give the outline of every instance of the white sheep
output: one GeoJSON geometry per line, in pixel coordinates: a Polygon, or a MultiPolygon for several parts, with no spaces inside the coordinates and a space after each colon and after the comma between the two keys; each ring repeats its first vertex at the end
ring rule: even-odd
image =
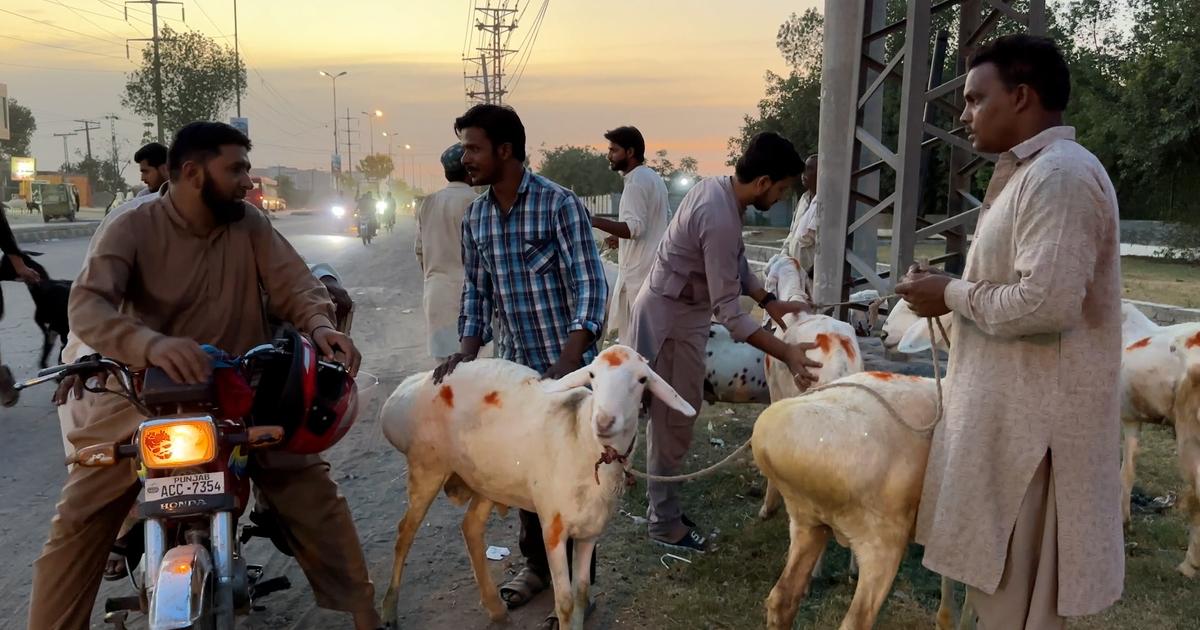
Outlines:
{"type": "MultiPolygon", "coordinates": [[[[898,351],[907,354],[914,354],[927,351],[932,345],[927,321],[914,313],[906,301],[900,300],[889,311],[880,335],[885,349],[898,351]]],[[[949,342],[943,337],[942,330],[947,335],[951,334],[953,319],[952,314],[947,314],[938,318],[942,328],[934,327],[934,337],[938,350],[949,350],[949,342]]]]}
{"type": "MultiPolygon", "coordinates": [[[[813,371],[816,380],[814,386],[822,385],[863,370],[863,358],[854,329],[851,325],[826,315],[802,313],[785,315],[783,320],[788,329],[777,328],[774,335],[789,344],[812,343],[818,346],[806,353],[809,358],[823,365],[813,371]]],[[[792,257],[776,255],[768,262],[765,289],[775,293],[780,300],[810,302],[806,287],[806,276],[801,272],[799,262],[792,257]]],[[[786,364],[768,357],[765,361],[770,400],[775,402],[796,396],[801,393],[790,370],[786,364]]],[[[776,512],[781,502],[779,492],[768,482],[760,517],[766,519],[776,512]]]]}
{"type": "Polygon", "coordinates": [[[484,606],[494,622],[507,618],[507,610],[486,567],[484,536],[486,522],[494,507],[502,513],[510,506],[538,513],[541,519],[554,590],[556,610],[561,628],[582,629],[590,579],[589,568],[595,543],[610,518],[625,487],[624,459],[634,448],[643,393],[646,389],[676,411],[692,417],[697,412],[633,350],[620,345],[607,348],[590,364],[555,381],[540,381],[536,371],[505,360],[483,359],[461,364],[438,385],[428,372],[409,377],[391,395],[381,411],[384,436],[407,457],[409,507],[398,526],[393,575],[382,604],[384,619],[396,624],[398,589],[406,556],[429,506],[442,488],[455,503],[470,503],[461,528],[484,606]],[[567,564],[566,540],[573,538],[574,583],[567,564]]]}
{"type": "Polygon", "coordinates": [[[706,402],[747,403],[767,403],[769,399],[764,366],[766,355],[752,345],[735,341],[723,324],[711,323],[706,347],[704,393],[706,402]]]}
{"type": "MultiPolygon", "coordinates": [[[[752,437],[753,456],[759,468],[783,496],[789,518],[790,545],[785,568],[766,601],[768,629],[791,628],[801,599],[807,592],[810,577],[832,533],[841,545],[850,547],[859,565],[859,578],[849,610],[840,627],[844,630],[871,628],[889,591],[914,530],[930,443],[930,434],[912,429],[932,426],[938,411],[937,389],[932,379],[880,372],[863,372],[834,381],[835,385],[851,383],[870,388],[904,417],[897,420],[874,396],[854,386],[830,388],[773,403],[759,416],[752,437]]],[[[950,628],[952,583],[944,578],[937,627],[950,628]]],[[[972,614],[963,612],[969,628],[972,614]]]]}
{"type": "Polygon", "coordinates": [[[1185,362],[1177,341],[1181,336],[1186,338],[1200,332],[1200,323],[1188,323],[1162,327],[1152,321],[1131,304],[1122,303],[1122,333],[1124,349],[1120,374],[1121,400],[1121,413],[1123,440],[1121,476],[1122,482],[1121,506],[1124,523],[1127,529],[1132,530],[1131,495],[1136,476],[1136,457],[1143,423],[1175,425],[1173,410],[1177,388],[1185,373],[1185,362]]]}
{"type": "Polygon", "coordinates": [[[1178,334],[1173,340],[1176,351],[1180,356],[1183,368],[1174,396],[1172,414],[1174,418],[1180,470],[1185,484],[1182,504],[1187,513],[1189,524],[1189,542],[1185,557],[1176,569],[1191,579],[1200,571],[1200,332],[1178,334]]]}

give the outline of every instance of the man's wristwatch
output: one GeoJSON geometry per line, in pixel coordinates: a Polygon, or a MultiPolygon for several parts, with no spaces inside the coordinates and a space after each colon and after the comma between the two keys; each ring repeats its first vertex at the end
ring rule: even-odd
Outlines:
{"type": "Polygon", "coordinates": [[[766,308],[767,305],[774,301],[778,299],[776,295],[772,292],[767,292],[763,299],[757,303],[760,308],[766,308]]]}

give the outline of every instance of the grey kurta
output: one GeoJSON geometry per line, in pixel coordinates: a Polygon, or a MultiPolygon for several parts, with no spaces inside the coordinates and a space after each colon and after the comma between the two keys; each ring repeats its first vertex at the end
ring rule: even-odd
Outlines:
{"type": "MultiPolygon", "coordinates": [[[[685,197],[669,225],[656,253],[648,278],[634,303],[630,334],[632,346],[646,358],[653,359],[668,338],[696,346],[702,356],[707,339],[710,322],[714,319],[728,328],[734,340],[743,342],[760,326],[740,306],[739,297],[762,287],[761,283],[751,271],[745,257],[742,239],[742,210],[735,198],[730,177],[716,177],[702,180],[685,197]]],[[[704,381],[704,367],[702,362],[697,368],[697,380],[704,381]]]]}
{"type": "Polygon", "coordinates": [[[1119,495],[1119,408],[1118,373],[1121,360],[1118,211],[1113,186],[1098,159],[1074,141],[1073,128],[1055,126],[1001,155],[986,195],[962,280],[953,280],[944,293],[954,316],[944,418],[934,435],[917,526],[917,541],[926,546],[924,565],[930,569],[990,593],[998,587],[1021,498],[1047,450],[1052,453],[1058,531],[1059,615],[1072,616],[1098,613],[1119,598],[1123,588],[1124,557],[1119,495]]]}
{"type": "Polygon", "coordinates": [[[469,186],[461,182],[450,182],[447,187],[423,199],[416,213],[415,253],[424,275],[423,308],[425,312],[430,355],[436,359],[446,358],[459,350],[457,323],[465,274],[461,246],[463,216],[470,205],[479,195],[469,186]]]}

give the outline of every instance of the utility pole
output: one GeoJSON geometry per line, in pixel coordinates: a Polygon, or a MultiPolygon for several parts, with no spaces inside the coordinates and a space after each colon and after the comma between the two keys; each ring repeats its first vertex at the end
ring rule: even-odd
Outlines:
{"type": "Polygon", "coordinates": [[[152,37],[127,39],[127,59],[129,55],[129,42],[142,41],[150,41],[153,45],[154,85],[157,131],[158,142],[165,143],[165,138],[162,119],[164,110],[162,94],[161,66],[159,50],[160,37],[157,10],[159,4],[172,4],[179,5],[181,9],[181,16],[186,22],[186,15],[182,2],[167,0],[127,0],[125,6],[125,19],[128,23],[128,4],[151,4],[152,28],[152,37]]]}
{"type": "Polygon", "coordinates": [[[341,120],[344,120],[346,124],[345,130],[348,168],[348,172],[352,175],[353,173],[352,146],[350,135],[353,133],[359,133],[359,129],[351,129],[351,121],[357,121],[357,118],[351,117],[349,107],[346,110],[346,116],[341,120]]]}
{"type": "Polygon", "coordinates": [[[466,75],[466,80],[477,82],[467,88],[468,99],[489,104],[502,104],[506,90],[503,84],[505,59],[518,50],[505,48],[506,36],[517,28],[516,17],[518,10],[515,2],[512,7],[508,1],[496,2],[488,0],[486,6],[474,8],[478,16],[473,17],[475,29],[480,32],[479,44],[476,49],[480,54],[476,57],[463,58],[466,63],[478,65],[478,74],[466,75]]]}
{"type": "MultiPolygon", "coordinates": [[[[116,178],[113,182],[114,188],[121,188],[120,182],[124,179],[121,176],[121,171],[115,126],[115,121],[120,119],[114,114],[110,114],[103,117],[110,122],[111,144],[111,153],[112,165],[116,178]]],[[[113,190],[109,192],[116,194],[124,190],[113,190]]]]}
{"type": "Polygon", "coordinates": [[[78,134],[75,132],[70,133],[54,133],[54,137],[62,137],[64,150],[64,163],[62,169],[64,176],[69,168],[69,154],[67,138],[78,134]]]}
{"type": "Polygon", "coordinates": [[[241,100],[240,102],[241,90],[240,81],[241,71],[240,54],[238,42],[237,0],[233,0],[234,33],[235,55],[235,77],[236,87],[235,91],[236,99],[236,107],[237,117],[241,118],[241,100]]]}
{"type": "Polygon", "coordinates": [[[86,120],[77,120],[74,121],[85,125],[84,128],[76,130],[76,132],[81,132],[85,133],[86,145],[86,151],[87,159],[90,163],[92,160],[92,155],[90,139],[90,131],[94,130],[98,130],[101,126],[98,122],[86,120]]]}

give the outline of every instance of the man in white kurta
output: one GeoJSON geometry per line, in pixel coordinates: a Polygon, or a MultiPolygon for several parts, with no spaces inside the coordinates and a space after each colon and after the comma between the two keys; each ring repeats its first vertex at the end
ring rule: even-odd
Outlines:
{"type": "Polygon", "coordinates": [[[608,330],[617,330],[619,343],[630,345],[629,320],[634,300],[648,277],[659,244],[666,230],[669,219],[668,192],[662,177],[644,164],[645,142],[639,130],[626,126],[608,132],[604,135],[609,141],[608,157],[611,169],[623,173],[624,187],[620,201],[617,221],[593,216],[592,225],[618,239],[618,275],[610,296],[608,316],[608,330]]]}
{"type": "Polygon", "coordinates": [[[788,234],[783,243],[780,254],[797,259],[805,273],[811,275],[815,261],[821,204],[817,192],[818,158],[814,153],[806,159],[805,168],[801,178],[805,191],[799,199],[788,234]]]}
{"type": "Polygon", "coordinates": [[[468,184],[466,171],[461,162],[462,145],[456,144],[443,152],[441,159],[448,185],[443,189],[423,199],[416,212],[416,228],[415,253],[424,277],[423,305],[427,327],[429,354],[439,363],[459,350],[458,321],[464,277],[461,246],[462,222],[465,212],[478,195],[468,184]]]}
{"type": "Polygon", "coordinates": [[[962,280],[917,270],[896,288],[920,316],[936,316],[949,311],[954,317],[943,419],[934,432],[915,536],[925,547],[924,566],[969,586],[983,630],[1063,629],[1066,617],[1098,613],[1118,600],[1123,589],[1124,553],[1119,497],[1119,369],[1121,358],[1118,210],[1113,186],[1099,160],[1076,142],[1073,128],[1061,125],[1069,94],[1069,74],[1065,62],[1051,40],[1024,35],[1001,38],[978,51],[966,80],[963,118],[977,151],[1001,154],[984,198],[962,280]]]}

